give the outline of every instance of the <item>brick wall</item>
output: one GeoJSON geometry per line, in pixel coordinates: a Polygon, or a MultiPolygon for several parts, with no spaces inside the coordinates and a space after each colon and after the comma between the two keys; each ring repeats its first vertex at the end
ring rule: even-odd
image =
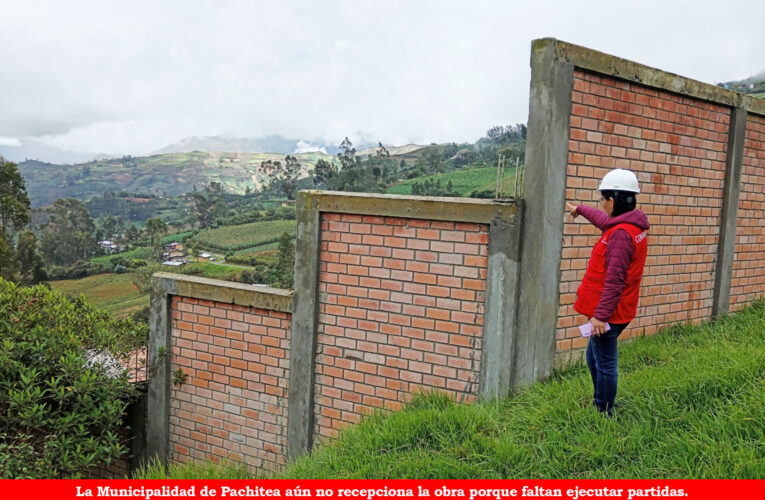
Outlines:
{"type": "MultiPolygon", "coordinates": [[[[650,222],[649,247],[637,316],[625,333],[625,337],[654,332],[661,326],[674,322],[697,321],[710,318],[713,297],[714,269],[718,241],[730,114],[728,108],[577,69],[574,74],[566,189],[566,198],[570,203],[596,205],[600,195],[596,189],[602,176],[612,168],[627,168],[637,173],[641,188],[637,207],[646,212],[650,222]]],[[[586,320],[572,309],[576,291],[583,276],[592,247],[601,232],[581,218],[573,222],[567,217],[564,227],[560,290],[561,298],[557,327],[557,348],[558,352],[587,346],[576,327],[586,320]]]]}
{"type": "Polygon", "coordinates": [[[218,462],[223,458],[246,463],[248,467],[261,470],[274,470],[285,463],[286,447],[287,392],[289,377],[290,314],[286,313],[173,295],[171,299],[172,336],[171,371],[182,370],[187,376],[185,383],[172,386],[170,415],[170,449],[173,460],[182,462],[190,460],[207,460],[218,462]]]}
{"type": "Polygon", "coordinates": [[[315,436],[332,436],[345,424],[358,421],[360,415],[374,408],[398,409],[418,389],[431,387],[448,392],[461,400],[473,401],[476,397],[480,367],[488,246],[488,226],[483,224],[444,222],[418,219],[325,213],[322,217],[319,288],[320,301],[315,394],[315,436]]]}
{"type": "Polygon", "coordinates": [[[731,310],[739,310],[746,303],[765,294],[765,117],[749,113],[747,121],[738,211],[735,253],[731,286],[731,310]]]}

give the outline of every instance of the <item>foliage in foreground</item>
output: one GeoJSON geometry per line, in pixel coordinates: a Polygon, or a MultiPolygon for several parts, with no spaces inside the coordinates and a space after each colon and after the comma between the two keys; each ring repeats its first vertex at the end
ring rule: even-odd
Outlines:
{"type": "Polygon", "coordinates": [[[42,286],[24,288],[0,279],[0,478],[47,478],[78,477],[87,474],[89,468],[124,454],[126,450],[115,431],[121,425],[126,407],[135,390],[127,380],[127,373],[116,360],[146,343],[148,331],[129,320],[116,320],[81,299],[71,300],[42,286]]]}
{"type": "MultiPolygon", "coordinates": [[[[586,367],[579,365],[555,375],[548,383],[536,384],[503,401],[473,405],[459,405],[443,395],[418,396],[400,412],[374,414],[342,432],[338,440],[319,447],[311,456],[300,459],[281,475],[290,478],[761,478],[765,475],[765,394],[765,306],[762,302],[712,324],[697,326],[677,325],[655,336],[636,339],[620,346],[620,380],[615,419],[603,419],[591,405],[591,381],[586,367]]],[[[194,465],[183,465],[183,474],[189,474],[194,465]]],[[[169,477],[179,477],[171,467],[169,477]]],[[[207,472],[197,466],[198,476],[207,472]]]]}

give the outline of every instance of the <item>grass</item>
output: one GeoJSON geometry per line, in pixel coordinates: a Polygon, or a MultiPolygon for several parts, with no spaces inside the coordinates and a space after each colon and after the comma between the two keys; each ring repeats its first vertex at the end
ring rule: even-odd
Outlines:
{"type": "Polygon", "coordinates": [[[235,280],[244,269],[223,264],[201,262],[174,268],[158,265],[153,265],[149,267],[139,268],[134,272],[122,274],[101,274],[79,279],[55,281],[51,282],[51,287],[55,290],[63,292],[66,296],[76,297],[82,294],[94,305],[118,317],[126,317],[137,311],[149,306],[149,294],[142,291],[136,283],[138,273],[146,274],[145,280],[150,279],[150,274],[159,271],[192,275],[224,280],[235,280]]]}
{"type": "MultiPolygon", "coordinates": [[[[337,440],[316,448],[312,454],[293,463],[280,477],[293,478],[763,478],[765,474],[765,317],[765,303],[759,302],[743,311],[710,324],[697,326],[677,325],[651,337],[638,338],[620,346],[620,378],[615,419],[603,419],[591,405],[591,383],[588,370],[581,364],[555,374],[549,382],[536,384],[503,401],[461,406],[443,395],[419,395],[399,413],[374,413],[358,425],[346,428],[337,440]]],[[[170,469],[168,477],[176,477],[175,467],[170,469]]],[[[188,471],[194,465],[185,465],[178,469],[188,471]]]]}
{"type": "Polygon", "coordinates": [[[147,259],[151,254],[151,250],[147,247],[139,247],[123,252],[100,256],[91,258],[90,261],[96,264],[103,265],[111,265],[111,259],[115,258],[134,259],[147,259]]]}
{"type": "Polygon", "coordinates": [[[75,297],[83,293],[92,304],[109,312],[118,317],[125,317],[149,305],[149,296],[141,293],[139,289],[132,281],[132,274],[101,274],[79,279],[55,281],[51,282],[51,287],[55,290],[63,292],[66,296],[75,297]]]}
{"type": "MultiPolygon", "coordinates": [[[[461,170],[457,170],[445,173],[425,176],[410,179],[390,187],[385,192],[389,194],[398,194],[407,195],[411,194],[413,184],[416,182],[422,183],[427,179],[432,181],[439,180],[444,188],[447,183],[451,181],[454,189],[460,196],[464,197],[469,195],[472,190],[489,190],[493,192],[496,188],[497,172],[496,166],[481,168],[461,170]]],[[[515,180],[514,167],[509,167],[505,176],[505,193],[512,192],[515,180]]]]}

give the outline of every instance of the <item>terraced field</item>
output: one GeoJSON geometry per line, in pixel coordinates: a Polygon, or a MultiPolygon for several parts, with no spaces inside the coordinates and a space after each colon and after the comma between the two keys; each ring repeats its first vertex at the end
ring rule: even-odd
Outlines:
{"type": "Polygon", "coordinates": [[[277,241],[284,232],[294,235],[296,231],[296,222],[292,220],[278,220],[276,221],[266,221],[225,227],[199,232],[193,239],[206,247],[223,251],[248,249],[263,246],[277,241]]]}

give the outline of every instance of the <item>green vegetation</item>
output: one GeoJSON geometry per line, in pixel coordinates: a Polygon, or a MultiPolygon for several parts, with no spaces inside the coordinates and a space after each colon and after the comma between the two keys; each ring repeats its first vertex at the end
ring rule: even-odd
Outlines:
{"type": "MultiPolygon", "coordinates": [[[[740,478],[762,478],[765,474],[765,397],[765,303],[759,302],[739,313],[710,324],[674,326],[654,336],[635,339],[620,346],[620,377],[615,419],[605,419],[591,406],[591,379],[586,367],[581,364],[555,374],[551,381],[530,386],[504,401],[463,406],[442,395],[418,396],[399,413],[379,412],[344,430],[340,437],[293,464],[279,476],[290,478],[740,478]]],[[[147,477],[164,477],[156,467],[146,472],[147,477]]],[[[183,466],[179,471],[189,476],[193,466],[183,466]]],[[[167,476],[175,477],[175,468],[171,468],[167,476]]]]}
{"type": "Polygon", "coordinates": [[[149,294],[142,293],[139,288],[134,282],[134,276],[130,274],[99,274],[78,279],[51,281],[52,289],[60,292],[69,297],[74,298],[84,295],[89,302],[117,317],[127,317],[149,305],[149,294]]]}
{"type": "Polygon", "coordinates": [[[138,268],[133,272],[122,274],[105,273],[76,279],[53,281],[50,284],[53,289],[73,298],[83,295],[90,302],[119,318],[129,317],[149,306],[149,292],[151,275],[160,271],[199,276],[216,279],[236,281],[244,270],[240,268],[216,263],[201,262],[173,268],[157,264],[138,268]]]}
{"type": "Polygon", "coordinates": [[[162,237],[161,241],[162,245],[166,245],[173,242],[183,242],[183,240],[194,235],[196,231],[182,231],[180,232],[172,233],[162,237]]]}
{"type": "Polygon", "coordinates": [[[136,391],[128,381],[126,371],[119,362],[147,342],[148,328],[138,326],[129,320],[116,320],[82,300],[71,301],[62,295],[43,286],[21,287],[0,279],[0,407],[0,478],[61,478],[86,476],[90,468],[123,455],[127,450],[116,431],[121,426],[127,404],[136,391]]]}
{"type": "Polygon", "coordinates": [[[111,266],[114,259],[124,259],[128,260],[133,259],[148,259],[151,254],[151,249],[147,247],[139,247],[123,252],[99,256],[90,258],[90,262],[102,266],[111,266]]]}
{"type": "MultiPolygon", "coordinates": [[[[388,188],[386,192],[390,194],[402,194],[407,195],[412,194],[412,188],[415,183],[429,181],[433,182],[440,181],[441,185],[445,187],[449,182],[453,186],[453,190],[461,197],[467,196],[474,191],[495,191],[497,176],[497,167],[485,167],[487,168],[466,169],[456,170],[441,174],[418,177],[399,183],[388,188]]],[[[512,168],[504,175],[505,188],[505,192],[512,192],[515,179],[514,168],[512,168]]]]}
{"type": "Polygon", "coordinates": [[[278,241],[284,231],[294,235],[296,230],[296,222],[292,220],[275,220],[223,227],[200,232],[192,238],[205,247],[225,251],[232,250],[236,251],[260,246],[278,241]]]}

